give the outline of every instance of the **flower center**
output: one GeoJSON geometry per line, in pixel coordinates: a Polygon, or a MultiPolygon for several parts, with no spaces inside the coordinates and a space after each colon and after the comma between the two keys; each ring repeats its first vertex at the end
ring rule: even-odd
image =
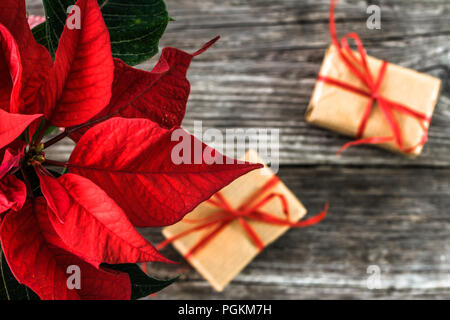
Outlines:
{"type": "Polygon", "coordinates": [[[43,152],[44,146],[42,143],[35,146],[30,147],[27,153],[25,154],[24,163],[28,166],[32,165],[37,162],[41,164],[45,161],[45,153],[43,152]]]}

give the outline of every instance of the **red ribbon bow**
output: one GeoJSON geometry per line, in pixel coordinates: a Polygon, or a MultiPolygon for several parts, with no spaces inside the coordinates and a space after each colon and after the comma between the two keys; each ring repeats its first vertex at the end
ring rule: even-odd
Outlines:
{"type": "Polygon", "coordinates": [[[343,37],[340,43],[338,39],[335,22],[334,12],[336,0],[331,0],[330,5],[330,32],[333,44],[338,51],[341,59],[352,73],[361,80],[364,85],[366,90],[362,90],[350,84],[345,83],[339,80],[319,75],[318,80],[369,98],[363,117],[359,125],[356,137],[357,140],[347,143],[339,150],[338,155],[351,146],[366,144],[380,144],[394,141],[400,150],[406,153],[412,153],[417,147],[425,144],[428,138],[427,127],[432,118],[426,115],[401,104],[390,100],[380,94],[380,87],[385,76],[388,65],[384,60],[376,78],[372,75],[367,63],[367,53],[358,34],[352,32],[343,37]],[[403,136],[397,119],[394,114],[393,110],[413,117],[418,120],[424,132],[423,136],[419,144],[409,148],[405,148],[403,144],[403,136]],[[362,139],[375,101],[377,101],[384,117],[391,129],[393,136],[383,137],[373,137],[362,139]],[[360,59],[358,59],[348,44],[348,39],[353,39],[356,43],[360,59]]]}
{"type": "Polygon", "coordinates": [[[156,247],[158,250],[177,240],[190,234],[211,227],[216,226],[204,236],[200,238],[196,244],[185,254],[185,258],[188,258],[206,245],[222,230],[237,219],[247,234],[259,250],[263,250],[265,246],[262,240],[247,220],[253,220],[275,225],[294,227],[307,227],[318,223],[324,219],[328,210],[328,204],[326,204],[323,212],[311,218],[298,222],[291,222],[287,198],[282,194],[273,192],[263,198],[254,204],[255,200],[278,184],[280,181],[278,177],[274,176],[257,192],[251,196],[249,200],[236,209],[233,209],[223,195],[219,192],[214,195],[215,199],[210,199],[207,202],[222,210],[206,218],[192,220],[184,218],[183,222],[187,223],[198,224],[198,225],[167,239],[156,247]],[[261,210],[264,205],[276,198],[281,201],[285,218],[283,219],[261,210]]]}

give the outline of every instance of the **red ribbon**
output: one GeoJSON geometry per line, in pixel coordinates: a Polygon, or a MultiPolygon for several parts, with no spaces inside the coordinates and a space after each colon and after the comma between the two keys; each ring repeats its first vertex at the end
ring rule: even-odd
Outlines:
{"type": "Polygon", "coordinates": [[[330,5],[330,32],[333,44],[338,51],[341,59],[352,73],[364,84],[365,90],[360,89],[350,84],[345,83],[339,80],[319,75],[318,80],[365,97],[369,98],[364,114],[359,125],[355,141],[349,142],[340,148],[338,155],[351,146],[366,144],[380,144],[394,141],[400,150],[406,153],[412,153],[417,147],[426,144],[428,137],[428,131],[427,126],[430,122],[432,118],[425,115],[399,103],[392,101],[381,95],[380,90],[381,85],[385,76],[388,65],[384,60],[376,77],[372,75],[367,62],[367,53],[358,34],[352,32],[343,37],[339,43],[336,29],[334,12],[335,8],[335,0],[331,0],[330,5]],[[423,136],[419,144],[409,148],[405,148],[403,144],[403,138],[401,129],[397,119],[394,114],[394,111],[416,118],[419,122],[424,132],[423,136]],[[393,136],[379,137],[373,137],[361,139],[364,134],[368,120],[371,114],[375,100],[377,102],[392,132],[393,136]],[[355,41],[359,55],[359,59],[351,49],[348,43],[349,38],[355,41]]]}
{"type": "Polygon", "coordinates": [[[182,221],[186,223],[199,224],[191,228],[167,239],[156,247],[158,250],[179,239],[195,232],[214,227],[214,228],[201,237],[193,247],[185,254],[185,258],[188,258],[196,252],[207,245],[218,233],[234,221],[238,220],[249,237],[259,250],[263,250],[265,246],[262,240],[247,220],[259,221],[269,224],[292,227],[307,227],[318,223],[324,219],[328,210],[328,204],[326,204],[323,212],[311,218],[298,222],[291,222],[290,217],[289,206],[286,198],[283,194],[272,192],[254,204],[255,200],[265,193],[269,191],[280,182],[278,177],[274,176],[259,190],[247,201],[238,208],[234,209],[220,192],[215,194],[215,199],[211,198],[207,202],[222,210],[208,217],[194,220],[188,219],[182,221]],[[276,198],[280,200],[285,218],[281,218],[261,210],[264,205],[276,198]]]}

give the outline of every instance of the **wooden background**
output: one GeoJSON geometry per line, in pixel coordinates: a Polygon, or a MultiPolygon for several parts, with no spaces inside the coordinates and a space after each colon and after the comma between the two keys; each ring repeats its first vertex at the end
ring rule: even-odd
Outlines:
{"type": "MultiPolygon", "coordinates": [[[[203,127],[226,128],[281,128],[281,167],[279,175],[311,212],[319,212],[326,201],[331,203],[331,212],[324,222],[312,228],[290,231],[256,258],[232,283],[223,293],[216,293],[171,247],[163,251],[168,257],[182,262],[176,266],[156,264],[149,266],[152,273],[165,278],[182,272],[181,280],[151,299],[269,299],[450,298],[450,124],[450,0],[420,0],[340,1],[337,16],[339,33],[355,31],[360,34],[370,55],[440,77],[443,81],[443,88],[430,131],[430,140],[420,158],[413,160],[370,147],[353,148],[338,159],[334,154],[348,138],[311,126],[305,122],[304,115],[324,53],[330,42],[328,31],[328,0],[166,0],[170,14],[176,21],[171,23],[161,45],[193,51],[218,34],[223,38],[215,47],[195,60],[189,73],[192,91],[184,127],[190,130],[194,120],[203,120],[203,127]],[[365,25],[367,17],[366,9],[371,3],[382,7],[382,30],[368,30],[365,25]],[[372,264],[380,267],[382,289],[372,290],[367,289],[368,268],[372,264]]],[[[53,150],[53,158],[66,159],[72,146],[68,143],[53,150]]],[[[39,0],[27,0],[30,13],[43,14],[39,0]]],[[[162,240],[159,230],[142,230],[154,244],[162,240]]],[[[150,70],[156,62],[154,58],[141,67],[150,70]]]]}

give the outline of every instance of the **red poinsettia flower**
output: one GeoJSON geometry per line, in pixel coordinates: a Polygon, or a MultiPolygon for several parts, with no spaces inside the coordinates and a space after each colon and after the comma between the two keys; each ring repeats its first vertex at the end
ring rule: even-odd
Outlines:
{"type": "Polygon", "coordinates": [[[0,4],[0,137],[0,238],[3,252],[14,276],[44,299],[130,299],[130,280],[127,274],[108,269],[99,265],[153,261],[170,262],[137,232],[135,227],[149,227],[169,225],[178,221],[193,208],[238,177],[260,166],[248,164],[229,165],[228,159],[184,132],[194,147],[209,151],[218,161],[214,164],[174,164],[170,157],[176,142],[172,140],[172,132],[178,129],[184,116],[189,89],[186,72],[192,59],[212,45],[214,40],[192,55],[173,48],[166,48],[153,71],[149,72],[134,69],[120,60],[112,58],[109,35],[96,0],[78,0],[76,4],[81,10],[81,29],[64,28],[54,61],[44,47],[36,43],[27,22],[24,0],[2,0],[0,4]],[[45,158],[45,149],[68,135],[78,143],[67,163],[58,163],[45,158]],[[82,289],[72,290],[67,287],[67,268],[76,264],[82,271],[82,289]],[[64,132],[55,138],[42,143],[45,134],[50,126],[66,128],[64,132]],[[46,165],[60,165],[67,168],[68,173],[55,178],[46,165]],[[32,179],[40,180],[40,188],[33,190],[32,179]]]}

